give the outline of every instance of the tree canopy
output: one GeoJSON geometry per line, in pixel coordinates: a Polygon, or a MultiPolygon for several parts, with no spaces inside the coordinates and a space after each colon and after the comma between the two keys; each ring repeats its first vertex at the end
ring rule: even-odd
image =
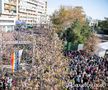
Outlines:
{"type": "Polygon", "coordinates": [[[98,26],[100,28],[101,32],[106,33],[104,34],[108,34],[108,19],[106,18],[105,20],[99,21],[98,26]]]}
{"type": "MultiPolygon", "coordinates": [[[[37,45],[35,45],[34,54],[35,52],[34,61],[34,66],[29,70],[22,71],[17,73],[16,77],[18,78],[22,77],[26,79],[25,80],[19,79],[18,83],[21,83],[17,86],[23,88],[20,90],[53,90],[51,89],[58,90],[63,90],[65,87],[67,75],[68,71],[67,72],[68,67],[67,67],[68,65],[66,57],[63,56],[62,49],[62,42],[58,37],[56,33],[51,30],[48,29],[48,31],[40,29],[42,30],[38,31],[43,33],[37,34],[35,34],[34,39],[31,39],[31,41],[37,45]],[[30,80],[29,82],[29,78],[31,78],[30,80]]],[[[20,89],[16,89],[14,90],[18,90],[20,89]]]]}
{"type": "Polygon", "coordinates": [[[76,45],[84,43],[91,34],[91,29],[86,21],[86,18],[82,7],[69,7],[61,6],[61,8],[57,11],[55,11],[51,18],[52,22],[55,27],[56,34],[57,32],[59,36],[59,37],[68,44],[64,45],[67,47],[69,46],[70,47],[74,47],[70,44],[72,44],[76,45]]]}
{"type": "Polygon", "coordinates": [[[63,40],[65,40],[69,42],[72,42],[77,44],[78,43],[84,43],[84,42],[87,38],[88,37],[90,36],[91,32],[91,30],[89,26],[87,25],[89,24],[86,24],[82,26],[79,21],[75,21],[77,22],[73,22],[75,23],[71,25],[72,26],[68,28],[63,32],[62,36],[63,40]]]}
{"type": "Polygon", "coordinates": [[[89,53],[94,53],[95,52],[97,48],[97,44],[100,43],[100,39],[94,34],[92,34],[91,37],[89,37],[86,41],[84,45],[84,50],[89,53]]]}
{"type": "Polygon", "coordinates": [[[54,26],[56,27],[58,33],[59,32],[63,30],[63,29],[68,27],[74,22],[77,20],[81,22],[83,24],[85,21],[85,17],[84,12],[82,7],[74,7],[66,6],[68,7],[62,6],[61,6],[59,10],[54,12],[52,16],[51,15],[51,20],[54,26]]]}

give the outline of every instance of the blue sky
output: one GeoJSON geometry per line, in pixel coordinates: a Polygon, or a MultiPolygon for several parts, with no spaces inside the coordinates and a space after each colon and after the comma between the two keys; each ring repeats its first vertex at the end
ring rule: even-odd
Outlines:
{"type": "Polygon", "coordinates": [[[104,17],[108,17],[108,0],[48,0],[48,14],[51,14],[55,11],[53,10],[59,9],[60,5],[71,6],[82,6],[87,16],[90,16],[94,19],[104,19],[104,17]]]}

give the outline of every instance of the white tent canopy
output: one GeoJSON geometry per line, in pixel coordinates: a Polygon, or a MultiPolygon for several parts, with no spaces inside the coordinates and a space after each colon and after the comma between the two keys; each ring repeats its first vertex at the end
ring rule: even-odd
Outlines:
{"type": "Polygon", "coordinates": [[[103,49],[108,50],[108,42],[104,42],[102,43],[101,43],[97,46],[103,49]]]}
{"type": "Polygon", "coordinates": [[[104,42],[102,43],[101,43],[97,45],[97,49],[95,53],[97,53],[95,54],[101,57],[105,57],[104,56],[106,52],[107,49],[108,51],[108,42],[104,42]]]}

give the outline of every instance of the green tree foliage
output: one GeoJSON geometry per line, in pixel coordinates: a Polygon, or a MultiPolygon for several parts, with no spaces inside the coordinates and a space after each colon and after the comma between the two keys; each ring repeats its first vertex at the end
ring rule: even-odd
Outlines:
{"type": "Polygon", "coordinates": [[[81,25],[79,21],[75,21],[77,22],[73,22],[75,23],[70,26],[72,27],[67,28],[63,33],[61,37],[61,39],[62,39],[68,43],[64,45],[69,48],[66,50],[70,50],[75,48],[76,49],[78,48],[74,47],[75,46],[79,44],[81,44],[85,43],[85,42],[91,34],[91,30],[89,26],[88,25],[88,24],[81,25]],[[73,46],[74,48],[72,48],[73,46]]]}
{"type": "Polygon", "coordinates": [[[106,33],[104,34],[108,34],[108,19],[106,19],[102,21],[99,21],[98,26],[100,28],[101,32],[106,33]]]}

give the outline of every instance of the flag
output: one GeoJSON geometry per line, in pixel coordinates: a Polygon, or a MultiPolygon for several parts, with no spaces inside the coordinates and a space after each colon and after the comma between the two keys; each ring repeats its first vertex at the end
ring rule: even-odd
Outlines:
{"type": "Polygon", "coordinates": [[[19,67],[19,52],[17,51],[15,51],[15,71],[17,71],[19,67]]]}
{"type": "Polygon", "coordinates": [[[14,51],[12,51],[11,58],[11,60],[12,72],[14,72],[15,64],[15,55],[14,51]]]}
{"type": "Polygon", "coordinates": [[[22,48],[20,51],[19,49],[19,63],[20,63],[23,50],[22,48]]]}

